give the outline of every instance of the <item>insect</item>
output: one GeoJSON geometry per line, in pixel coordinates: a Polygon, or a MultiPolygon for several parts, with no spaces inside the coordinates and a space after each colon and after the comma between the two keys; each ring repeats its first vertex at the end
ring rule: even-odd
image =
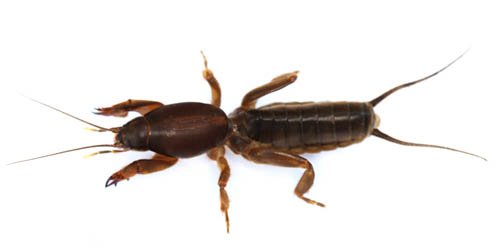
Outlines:
{"type": "Polygon", "coordinates": [[[139,174],[148,174],[166,169],[174,165],[179,159],[188,158],[206,153],[209,158],[215,161],[221,172],[218,182],[220,193],[220,207],[225,216],[227,233],[229,230],[229,219],[228,212],[230,201],[225,188],[230,177],[230,168],[225,156],[225,146],[235,153],[241,155],[248,160],[257,163],[286,167],[303,168],[304,172],[294,191],[295,195],[308,203],[324,207],[323,203],[304,197],[314,183],[314,170],[312,164],[300,155],[304,153],[313,153],[347,146],[360,142],[371,135],[402,145],[439,148],[464,153],[486,160],[482,157],[468,152],[442,146],[407,142],[396,139],[382,132],[377,128],[380,121],[373,108],[381,101],[398,90],[426,80],[440,73],[461,58],[463,54],[441,69],[423,78],[397,86],[368,102],[302,102],[274,103],[257,108],[255,106],[259,98],[288,86],[297,79],[298,71],[281,75],[273,79],[268,83],[252,90],[245,95],[240,106],[227,116],[220,108],[221,98],[221,89],[213,73],[208,67],[206,58],[203,53],[204,63],[203,77],[210,85],[212,96],[211,104],[188,102],[165,105],[159,102],[142,100],[129,100],[109,107],[96,109],[96,115],[125,117],[131,110],[142,114],[120,127],[106,128],[88,122],[43,103],[35,101],[50,108],[95,127],[94,131],[103,132],[107,131],[116,133],[114,144],[93,145],[64,151],[11,163],[18,163],[78,150],[96,147],[112,147],[116,149],[96,152],[90,155],[133,150],[156,152],[152,158],[136,160],[110,176],[105,183],[106,188],[139,174]]]}

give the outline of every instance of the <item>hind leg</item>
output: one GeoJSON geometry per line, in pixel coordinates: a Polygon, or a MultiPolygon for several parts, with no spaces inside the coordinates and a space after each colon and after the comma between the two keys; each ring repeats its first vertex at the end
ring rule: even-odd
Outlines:
{"type": "Polygon", "coordinates": [[[273,79],[268,83],[262,86],[256,88],[247,93],[244,97],[241,104],[241,109],[247,110],[255,108],[256,103],[259,98],[263,96],[281,89],[287,86],[292,83],[297,79],[298,71],[288,73],[278,76],[273,79]]]}
{"type": "Polygon", "coordinates": [[[259,163],[285,167],[303,168],[305,170],[303,175],[299,181],[294,191],[295,195],[308,203],[324,207],[324,204],[310,199],[304,196],[305,193],[309,191],[309,190],[313,184],[314,178],[315,176],[313,168],[310,162],[301,156],[281,151],[266,147],[255,146],[250,148],[242,153],[245,158],[254,162],[259,163]]]}

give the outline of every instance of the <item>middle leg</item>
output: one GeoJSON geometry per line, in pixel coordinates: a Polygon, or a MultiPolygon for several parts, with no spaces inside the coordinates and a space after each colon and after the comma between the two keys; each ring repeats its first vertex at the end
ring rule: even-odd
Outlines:
{"type": "Polygon", "coordinates": [[[225,213],[225,217],[227,229],[227,233],[229,233],[229,221],[228,210],[230,201],[227,193],[225,189],[230,176],[230,168],[224,156],[225,152],[224,146],[220,146],[210,150],[207,154],[209,158],[216,161],[221,172],[218,182],[218,185],[220,189],[220,201],[221,205],[220,207],[221,211],[225,213]]]}
{"type": "Polygon", "coordinates": [[[205,68],[203,71],[203,75],[204,79],[208,82],[211,88],[212,97],[212,101],[211,103],[213,106],[220,107],[221,103],[221,90],[220,86],[213,73],[208,67],[207,60],[203,52],[201,51],[204,60],[204,64],[205,68]]]}

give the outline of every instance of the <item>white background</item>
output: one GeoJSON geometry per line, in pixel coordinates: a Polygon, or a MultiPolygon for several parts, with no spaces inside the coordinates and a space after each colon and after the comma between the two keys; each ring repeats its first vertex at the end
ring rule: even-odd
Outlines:
{"type": "Polygon", "coordinates": [[[501,57],[500,8],[490,1],[353,1],[349,4],[336,1],[256,1],[245,3],[234,1],[185,1],[181,4],[158,1],[1,1],[0,6],[0,75],[2,111],[0,174],[0,249],[271,249],[502,249],[502,176],[500,152],[500,115],[501,57]],[[218,171],[215,163],[203,156],[182,160],[172,168],[156,174],[136,177],[115,187],[104,188],[105,181],[111,174],[136,159],[149,157],[151,153],[130,153],[102,155],[83,160],[82,156],[94,151],[83,151],[16,165],[4,166],[9,162],[81,146],[112,142],[113,135],[82,130],[85,125],[28,100],[20,94],[29,96],[106,127],[119,126],[129,120],[94,116],[91,108],[112,105],[130,98],[158,100],[167,103],[210,100],[210,90],[202,76],[203,63],[199,50],[204,51],[223,91],[222,108],[228,113],[237,107],[246,92],[282,73],[300,70],[297,83],[259,100],[259,105],[280,101],[368,101],[398,84],[420,78],[445,65],[470,47],[470,51],[452,67],[431,80],[398,92],[375,107],[382,120],[381,130],[403,140],[451,146],[485,156],[489,161],[443,150],[405,147],[372,137],[357,145],[329,152],[305,156],[313,163],[316,173],[315,184],[307,196],[325,203],[326,209],[310,205],[293,196],[293,189],[302,174],[301,170],[253,164],[227,151],[232,173],[227,189],[231,200],[230,211],[231,234],[227,235],[223,216],[219,210],[218,171]]]}

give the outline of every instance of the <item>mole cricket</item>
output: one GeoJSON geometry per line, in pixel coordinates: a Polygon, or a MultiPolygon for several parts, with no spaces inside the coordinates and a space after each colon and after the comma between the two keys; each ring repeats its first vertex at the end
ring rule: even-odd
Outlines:
{"type": "Polygon", "coordinates": [[[466,52],[439,70],[423,78],[394,87],[368,102],[298,102],[274,103],[256,108],[256,103],[259,98],[283,88],[295,82],[300,72],[296,71],[278,76],[266,84],[249,91],[243,98],[240,106],[228,115],[220,109],[221,99],[221,91],[220,86],[213,73],[208,67],[206,57],[202,54],[204,62],[203,78],[210,84],[212,99],[210,104],[195,102],[186,102],[165,105],[157,101],[137,100],[130,99],[109,107],[97,108],[95,114],[105,116],[125,117],[130,111],[139,112],[140,116],[119,127],[105,128],[83,120],[63,111],[33,99],[36,102],[94,127],[93,131],[102,132],[111,132],[115,134],[114,143],[87,146],[14,162],[7,164],[10,165],[79,150],[98,147],[110,147],[115,149],[99,151],[87,156],[108,153],[117,153],[131,150],[140,151],[152,151],[156,154],[152,158],[136,160],[110,176],[105,183],[106,188],[123,180],[127,180],[137,174],[148,174],[163,170],[175,165],[179,159],[197,156],[205,153],[211,160],[215,161],[221,173],[217,183],[220,191],[220,207],[225,216],[227,234],[229,230],[229,217],[228,212],[230,201],[225,188],[230,177],[230,168],[225,156],[225,147],[229,148],[233,153],[242,155],[247,160],[257,163],[284,167],[303,168],[304,172],[293,192],[296,196],[308,203],[324,207],[323,203],[304,197],[314,183],[314,170],[312,164],[300,155],[304,153],[315,153],[348,146],[362,141],[372,135],[400,145],[439,148],[464,153],[487,161],[481,156],[449,147],[434,145],[408,142],[396,139],[378,130],[380,119],[373,109],[383,100],[400,89],[411,86],[435,76],[453,64],[463,56],[466,52]]]}

